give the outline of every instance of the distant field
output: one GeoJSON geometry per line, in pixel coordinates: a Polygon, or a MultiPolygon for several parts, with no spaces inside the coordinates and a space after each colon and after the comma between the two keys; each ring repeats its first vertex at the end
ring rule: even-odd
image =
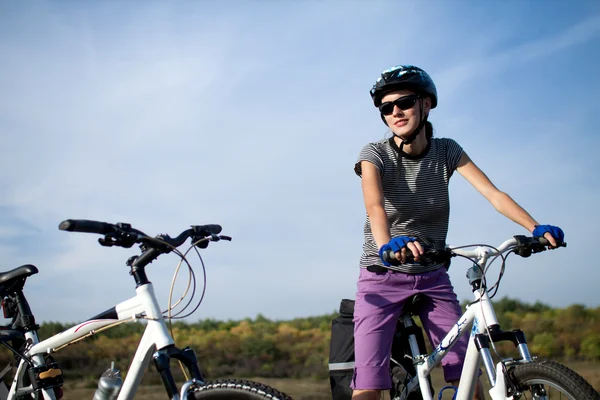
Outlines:
{"type": "MultiPolygon", "coordinates": [[[[286,379],[250,378],[249,379],[262,382],[286,393],[296,400],[325,400],[330,399],[329,384],[329,380],[316,380],[304,379],[300,380],[286,379]]],[[[564,363],[581,375],[589,382],[593,385],[596,390],[600,390],[600,364],[596,363],[564,363]]],[[[64,399],[69,400],[92,399],[95,388],[89,388],[93,383],[73,382],[65,385],[64,390],[65,394],[64,399]]],[[[153,386],[143,385],[138,392],[136,398],[151,400],[163,400],[167,398],[166,393],[161,386],[153,386]]],[[[445,385],[442,378],[441,370],[436,370],[433,377],[433,385],[438,390],[445,385]]],[[[482,382],[486,388],[486,377],[482,377],[482,382]]],[[[451,397],[449,392],[444,392],[448,394],[444,399],[451,397]]]]}

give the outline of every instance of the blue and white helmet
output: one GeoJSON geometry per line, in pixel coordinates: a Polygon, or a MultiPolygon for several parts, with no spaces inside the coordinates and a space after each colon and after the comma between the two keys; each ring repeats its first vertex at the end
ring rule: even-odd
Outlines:
{"type": "Polygon", "coordinates": [[[411,65],[398,65],[382,72],[380,76],[370,91],[370,94],[376,107],[379,107],[381,100],[385,94],[395,90],[406,89],[414,91],[416,93],[430,98],[432,103],[431,106],[432,109],[437,106],[437,91],[434,83],[430,76],[422,69],[411,65]]]}

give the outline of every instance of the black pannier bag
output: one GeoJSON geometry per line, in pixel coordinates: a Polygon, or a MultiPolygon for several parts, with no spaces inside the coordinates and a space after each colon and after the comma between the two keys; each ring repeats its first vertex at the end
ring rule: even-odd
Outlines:
{"type": "Polygon", "coordinates": [[[340,303],[339,315],[332,320],[331,331],[331,337],[329,359],[329,371],[331,391],[333,400],[350,400],[352,395],[352,390],[350,386],[354,370],[354,325],[353,320],[354,304],[354,300],[344,299],[340,303]]]}

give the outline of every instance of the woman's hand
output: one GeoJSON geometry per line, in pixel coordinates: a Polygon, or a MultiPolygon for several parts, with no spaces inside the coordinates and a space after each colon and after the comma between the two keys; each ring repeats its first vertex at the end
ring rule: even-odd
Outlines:
{"type": "Polygon", "coordinates": [[[543,237],[547,239],[550,243],[552,248],[558,247],[558,244],[564,242],[564,233],[562,229],[556,226],[548,225],[536,225],[532,233],[533,236],[538,237],[543,237]]]}
{"type": "Polygon", "coordinates": [[[411,251],[415,261],[418,262],[420,257],[423,253],[423,249],[419,242],[414,237],[398,236],[393,238],[386,244],[381,247],[379,251],[379,255],[386,267],[392,265],[383,259],[383,254],[390,250],[394,252],[396,259],[402,263],[406,263],[407,253],[407,249],[411,251]]]}

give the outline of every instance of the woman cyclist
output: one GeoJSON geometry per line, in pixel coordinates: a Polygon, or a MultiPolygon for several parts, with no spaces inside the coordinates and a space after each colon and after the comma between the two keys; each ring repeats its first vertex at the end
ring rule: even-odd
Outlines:
{"type": "MultiPolygon", "coordinates": [[[[370,92],[374,104],[379,110],[381,118],[393,134],[391,138],[367,144],[361,151],[354,170],[362,179],[362,187],[367,216],[364,231],[365,240],[361,257],[354,316],[355,328],[355,367],[352,385],[354,399],[378,399],[382,390],[392,388],[389,370],[390,352],[395,326],[405,301],[417,292],[425,295],[427,302],[420,311],[420,319],[432,344],[437,344],[447,333],[462,313],[459,303],[444,265],[418,265],[419,256],[423,254],[423,246],[444,246],[448,229],[449,211],[448,183],[455,170],[459,173],[501,213],[536,236],[545,236],[553,247],[565,239],[562,230],[555,226],[539,224],[507,194],[497,189],[453,139],[434,138],[432,125],[428,120],[429,111],[437,106],[437,90],[430,76],[420,68],[408,65],[400,65],[382,72],[370,92]],[[383,252],[393,250],[400,265],[394,266],[383,260],[383,252]],[[384,272],[372,272],[366,269],[370,266],[386,267],[384,272]],[[407,248],[414,255],[415,263],[407,262],[407,248]]],[[[442,361],[445,380],[456,386],[459,380],[468,339],[465,334],[442,361]]],[[[483,399],[483,388],[479,384],[474,399],[483,399]]]]}

